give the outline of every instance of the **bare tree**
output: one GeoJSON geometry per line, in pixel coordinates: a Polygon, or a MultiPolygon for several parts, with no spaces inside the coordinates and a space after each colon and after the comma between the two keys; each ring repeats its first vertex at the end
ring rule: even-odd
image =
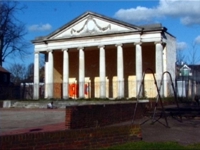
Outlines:
{"type": "Polygon", "coordinates": [[[200,55],[198,51],[198,47],[197,43],[194,42],[192,45],[192,47],[190,51],[189,50],[188,60],[188,64],[194,65],[200,62],[200,55]]]}
{"type": "Polygon", "coordinates": [[[26,80],[26,66],[23,64],[12,64],[14,65],[9,65],[11,66],[7,69],[11,72],[11,82],[16,83],[14,84],[19,84],[25,80],[26,80]]]}
{"type": "Polygon", "coordinates": [[[24,24],[15,17],[16,14],[24,9],[26,7],[19,7],[19,3],[15,1],[0,1],[0,66],[2,66],[2,65],[6,58],[7,58],[10,56],[19,56],[23,61],[23,56],[24,56],[30,53],[27,51],[28,45],[29,47],[28,41],[27,43],[23,37],[26,35],[26,32],[24,24]]]}
{"type": "Polygon", "coordinates": [[[32,63],[28,65],[26,73],[26,81],[29,82],[33,82],[34,70],[34,64],[32,63]]]}
{"type": "Polygon", "coordinates": [[[195,74],[197,74],[194,72],[199,71],[195,69],[195,67],[198,63],[199,65],[200,59],[200,55],[198,51],[199,49],[198,50],[198,45],[195,41],[192,45],[192,46],[189,52],[188,59],[188,64],[192,66],[190,66],[191,68],[192,77],[191,80],[191,89],[192,99],[194,100],[195,97],[194,84],[196,82],[196,78],[195,74]]]}
{"type": "MultiPolygon", "coordinates": [[[[33,90],[33,86],[31,85],[33,83],[34,69],[34,64],[32,63],[27,66],[26,66],[23,64],[12,64],[8,69],[11,73],[11,79],[10,77],[11,82],[18,86],[20,85],[20,94],[22,99],[28,97],[28,98],[32,97],[33,90]],[[31,84],[27,84],[28,83],[29,83],[31,84]]],[[[40,82],[44,82],[44,67],[41,67],[39,71],[40,71],[40,82]]]]}
{"type": "MultiPolygon", "coordinates": [[[[34,64],[32,63],[30,64],[29,65],[26,70],[26,82],[28,82],[32,83],[33,82],[34,70],[34,64]]],[[[40,66],[39,72],[40,78],[40,82],[44,82],[44,66],[40,66]]]]}
{"type": "Polygon", "coordinates": [[[184,63],[185,56],[183,50],[177,50],[176,52],[176,56],[177,60],[176,63],[177,65],[181,65],[182,63],[183,61],[184,63]]]}

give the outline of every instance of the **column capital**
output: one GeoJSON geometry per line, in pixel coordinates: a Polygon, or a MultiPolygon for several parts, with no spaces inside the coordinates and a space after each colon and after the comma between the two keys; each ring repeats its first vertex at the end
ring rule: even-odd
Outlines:
{"type": "Polygon", "coordinates": [[[98,45],[98,48],[104,48],[106,46],[102,45],[98,45]]]}
{"type": "Polygon", "coordinates": [[[135,42],[134,45],[141,45],[143,43],[141,42],[135,42]]]}
{"type": "Polygon", "coordinates": [[[120,46],[124,46],[123,45],[122,43],[117,43],[119,44],[115,44],[116,47],[120,46]]]}
{"type": "Polygon", "coordinates": [[[83,51],[84,47],[78,47],[77,50],[81,50],[82,49],[83,51]]]}
{"type": "Polygon", "coordinates": [[[37,54],[41,53],[38,51],[33,52],[36,54],[37,54]]]}
{"type": "Polygon", "coordinates": [[[47,50],[48,54],[49,52],[53,52],[53,50],[49,49],[47,50]]]}
{"type": "Polygon", "coordinates": [[[64,51],[62,52],[70,50],[67,48],[65,48],[61,50],[64,51]]]}
{"type": "Polygon", "coordinates": [[[156,45],[157,44],[163,44],[163,42],[161,41],[157,41],[153,43],[156,45]]]}

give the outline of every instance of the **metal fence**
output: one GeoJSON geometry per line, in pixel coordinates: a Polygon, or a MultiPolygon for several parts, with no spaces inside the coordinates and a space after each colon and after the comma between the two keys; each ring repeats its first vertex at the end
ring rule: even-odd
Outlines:
{"type": "Polygon", "coordinates": [[[0,85],[0,100],[11,99],[11,100],[14,99],[20,99],[21,95],[20,97],[20,93],[21,91],[20,86],[12,85],[0,85]]]}
{"type": "MultiPolygon", "coordinates": [[[[21,99],[22,100],[29,99],[33,99],[33,84],[27,83],[23,83],[20,85],[0,85],[0,100],[17,100],[21,99]]],[[[43,89],[44,91],[44,87],[43,85],[45,84],[41,84],[40,87],[40,93],[39,91],[40,95],[39,97],[42,98],[44,98],[44,94],[43,89]]]]}
{"type": "MultiPolygon", "coordinates": [[[[119,91],[120,87],[119,86],[121,85],[124,92],[123,98],[135,98],[137,95],[137,85],[141,85],[141,82],[132,81],[128,81],[122,82],[115,81],[111,82],[107,82],[105,83],[97,82],[86,82],[82,85],[84,85],[84,97],[87,98],[100,98],[100,90],[102,85],[105,85],[105,92],[106,98],[118,98],[119,91]]],[[[6,86],[0,85],[0,99],[33,99],[33,90],[34,84],[32,83],[21,83],[21,85],[15,86],[16,85],[12,85],[6,86]]],[[[179,81],[173,81],[175,88],[178,97],[188,98],[192,98],[196,95],[200,95],[199,91],[200,89],[200,82],[192,81],[184,81],[179,80],[179,81]]],[[[143,85],[144,85],[142,89],[142,97],[153,98],[157,96],[157,92],[155,84],[156,83],[152,80],[146,80],[143,85]]],[[[70,82],[68,88],[68,94],[70,98],[75,99],[79,98],[79,84],[76,82],[70,82]]],[[[54,98],[58,98],[62,99],[63,93],[63,84],[61,83],[54,83],[53,86],[53,94],[54,98]]],[[[45,98],[45,89],[48,89],[53,84],[48,84],[40,83],[39,90],[39,98],[41,99],[45,98]]],[[[169,97],[173,97],[173,90],[171,85],[171,81],[165,81],[162,83],[166,84],[167,89],[163,90],[163,95],[167,95],[169,97]]],[[[161,82],[157,81],[158,86],[158,88],[160,83],[161,82]]]]}

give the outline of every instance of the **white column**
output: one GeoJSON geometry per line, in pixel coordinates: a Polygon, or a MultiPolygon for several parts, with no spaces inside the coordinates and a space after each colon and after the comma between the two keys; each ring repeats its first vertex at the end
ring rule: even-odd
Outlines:
{"type": "MultiPolygon", "coordinates": [[[[137,89],[136,94],[138,94],[140,85],[141,85],[142,77],[142,69],[143,71],[142,64],[142,50],[141,43],[135,43],[136,49],[136,59],[135,57],[136,63],[136,91],[137,89]]],[[[140,94],[142,94],[142,91],[140,91],[140,94]]]]}
{"type": "Polygon", "coordinates": [[[99,61],[99,68],[100,84],[100,98],[105,98],[106,96],[106,69],[105,64],[106,66],[105,61],[105,51],[104,46],[99,46],[100,55],[99,58],[100,56],[99,61]]]}
{"type": "Polygon", "coordinates": [[[84,89],[85,75],[85,63],[84,52],[82,47],[80,47],[79,49],[78,47],[79,53],[79,98],[84,98],[84,89]]]}
{"type": "Polygon", "coordinates": [[[124,98],[124,73],[123,58],[123,53],[122,44],[118,44],[116,45],[117,49],[117,69],[118,85],[118,98],[124,98]]]}
{"type": "Polygon", "coordinates": [[[39,52],[35,52],[34,57],[34,88],[33,99],[39,99],[39,52]]]}
{"type": "Polygon", "coordinates": [[[53,72],[54,66],[53,55],[52,51],[49,51],[48,54],[49,63],[48,61],[48,67],[49,75],[48,73],[49,80],[48,78],[49,83],[48,88],[48,96],[49,100],[51,98],[53,98],[54,89],[52,88],[54,87],[53,84],[54,84],[53,77],[53,72]]]}
{"type": "Polygon", "coordinates": [[[48,54],[45,54],[45,96],[43,97],[48,98],[48,93],[49,79],[49,70],[48,72],[49,67],[48,64],[49,66],[48,58],[48,54]]]}
{"type": "MultiPolygon", "coordinates": [[[[164,93],[163,92],[164,96],[165,97],[169,96],[169,93],[171,93],[171,89],[166,86],[168,86],[169,78],[169,77],[166,73],[164,76],[163,82],[164,81],[163,87],[164,93]]],[[[165,43],[161,44],[163,45],[163,73],[165,71],[167,71],[166,60],[167,59],[166,56],[166,50],[164,45],[163,44],[165,43]]],[[[172,75],[172,80],[176,78],[173,78],[175,76],[172,75]]],[[[175,84],[173,80],[174,86],[175,84]]]]}
{"type": "Polygon", "coordinates": [[[68,53],[68,49],[64,49],[63,52],[63,99],[68,99],[69,97],[68,93],[69,81],[69,62],[68,53]]]}
{"type": "MultiPolygon", "coordinates": [[[[156,61],[155,59],[156,63],[156,78],[158,82],[157,81],[159,87],[160,85],[161,78],[163,71],[163,47],[161,42],[156,42],[155,44],[156,48],[155,52],[156,58],[155,56],[156,61]]],[[[160,92],[160,95],[163,96],[163,92],[164,88],[163,90],[163,84],[160,92]]]]}

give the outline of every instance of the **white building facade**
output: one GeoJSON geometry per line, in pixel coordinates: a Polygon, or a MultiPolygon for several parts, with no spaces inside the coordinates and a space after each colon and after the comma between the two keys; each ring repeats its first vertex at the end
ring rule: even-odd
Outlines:
{"type": "MultiPolygon", "coordinates": [[[[176,40],[175,37],[168,33],[166,28],[159,24],[143,26],[137,26],[94,13],[90,12],[87,12],[68,23],[51,34],[47,36],[38,38],[32,41],[35,46],[34,69],[34,99],[39,99],[39,72],[40,54],[45,54],[45,98],[59,98],[63,99],[74,98],[88,98],[92,97],[103,98],[127,98],[136,97],[142,77],[143,72],[148,68],[152,69],[158,81],[161,79],[161,76],[164,71],[169,71],[171,74],[173,79],[175,79],[176,44],[176,40]]],[[[153,79],[151,74],[147,74],[145,81],[149,80],[145,85],[147,97],[150,92],[148,88],[155,81],[149,82],[153,79]]],[[[168,84],[163,84],[163,95],[168,96],[168,84]]],[[[154,91],[149,97],[154,97],[157,95],[155,89],[150,89],[154,91]]],[[[167,80],[167,75],[164,79],[167,80]]]]}

